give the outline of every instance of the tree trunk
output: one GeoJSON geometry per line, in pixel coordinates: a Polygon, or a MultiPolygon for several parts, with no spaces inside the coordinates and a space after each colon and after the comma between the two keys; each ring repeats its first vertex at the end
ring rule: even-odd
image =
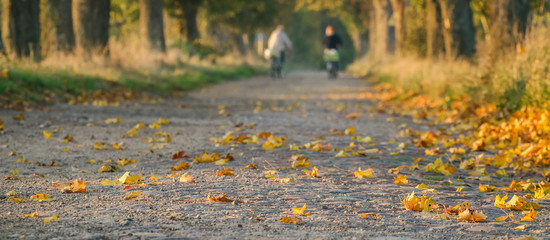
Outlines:
{"type": "Polygon", "coordinates": [[[97,51],[105,53],[107,49],[107,45],[109,38],[110,0],[73,0],[73,9],[74,27],[76,47],[77,51],[84,53],[89,53],[97,51]]]}
{"type": "Polygon", "coordinates": [[[243,40],[243,35],[241,34],[231,32],[229,37],[230,37],[232,43],[233,51],[233,52],[235,55],[244,56],[246,55],[246,48],[245,44],[243,40]]]}
{"type": "Polygon", "coordinates": [[[375,59],[381,59],[385,57],[388,49],[388,13],[389,9],[387,0],[372,0],[373,7],[371,13],[371,20],[369,34],[371,34],[370,38],[371,45],[370,50],[373,52],[375,59]]]}
{"type": "Polygon", "coordinates": [[[475,54],[476,50],[476,33],[475,26],[473,20],[473,14],[470,3],[470,0],[447,0],[452,3],[452,13],[451,17],[452,31],[452,37],[453,41],[452,45],[453,53],[452,58],[459,57],[471,57],[475,54]]]}
{"type": "Polygon", "coordinates": [[[3,19],[2,18],[2,2],[0,2],[0,54],[4,55],[5,53],[5,49],[3,44],[2,35],[2,27],[3,27],[1,23],[2,23],[3,19]]]}
{"type": "Polygon", "coordinates": [[[431,58],[439,56],[443,50],[443,38],[441,29],[443,29],[441,25],[442,21],[441,9],[437,1],[438,0],[426,0],[426,23],[427,45],[427,57],[431,58]]]}
{"type": "Polygon", "coordinates": [[[393,15],[395,20],[395,53],[398,57],[403,55],[403,43],[406,36],[405,15],[405,0],[390,0],[393,11],[393,15]]]}
{"type": "Polygon", "coordinates": [[[75,44],[75,38],[73,25],[72,10],[72,0],[50,0],[50,7],[52,11],[53,19],[55,27],[57,44],[57,50],[64,52],[72,52],[74,48],[75,44]]]}
{"type": "Polygon", "coordinates": [[[6,50],[10,57],[24,57],[33,55],[35,60],[39,60],[40,40],[39,1],[40,0],[2,0],[3,11],[2,18],[2,32],[6,50]]]}
{"type": "Polygon", "coordinates": [[[490,33],[491,44],[490,48],[492,58],[496,58],[503,51],[507,50],[511,47],[522,42],[528,25],[528,20],[530,9],[529,0],[499,0],[489,5],[490,25],[489,29],[490,33]]]}
{"type": "Polygon", "coordinates": [[[197,24],[197,17],[198,9],[202,1],[198,0],[177,0],[177,6],[181,8],[182,15],[180,16],[178,20],[180,27],[180,34],[185,37],[185,39],[188,43],[192,43],[201,36],[200,35],[197,24]]]}
{"type": "Polygon", "coordinates": [[[165,52],[166,48],[165,43],[163,17],[163,1],[155,0],[140,0],[140,22],[141,38],[143,42],[143,46],[149,49],[154,51],[165,52]]]}

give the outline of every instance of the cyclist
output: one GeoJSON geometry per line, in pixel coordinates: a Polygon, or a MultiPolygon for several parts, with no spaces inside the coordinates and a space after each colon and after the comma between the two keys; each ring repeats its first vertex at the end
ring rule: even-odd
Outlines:
{"type": "Polygon", "coordinates": [[[285,60],[285,50],[291,51],[293,46],[292,47],[292,43],[287,35],[284,31],[284,25],[278,25],[276,29],[272,32],[268,40],[268,47],[269,55],[271,59],[272,63],[271,72],[271,77],[274,78],[278,77],[282,79],[282,72],[281,74],[283,64],[285,60]]]}
{"type": "Polygon", "coordinates": [[[339,59],[338,46],[342,46],[342,41],[338,34],[336,34],[332,26],[328,25],[325,30],[325,36],[323,40],[324,50],[324,59],[327,65],[327,69],[329,74],[329,79],[333,79],[337,78],[339,66],[339,59]]]}

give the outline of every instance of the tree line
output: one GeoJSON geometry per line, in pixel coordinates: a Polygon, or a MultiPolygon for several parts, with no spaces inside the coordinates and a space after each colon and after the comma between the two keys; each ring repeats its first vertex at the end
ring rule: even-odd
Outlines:
{"type": "MultiPolygon", "coordinates": [[[[339,0],[188,0],[2,0],[0,51],[13,58],[32,57],[39,59],[41,44],[41,12],[47,11],[56,40],[55,50],[66,53],[88,54],[92,52],[108,53],[108,43],[113,25],[109,18],[123,5],[135,6],[134,18],[139,22],[139,38],[143,47],[152,51],[165,52],[167,47],[165,20],[169,17],[177,26],[178,38],[187,43],[192,44],[207,37],[214,37],[219,42],[230,46],[234,54],[245,55],[253,47],[255,33],[268,32],[278,24],[286,25],[294,41],[307,41],[309,45],[321,38],[324,26],[328,24],[342,25],[340,32],[348,37],[356,55],[368,54],[378,60],[390,55],[402,56],[412,54],[424,57],[452,59],[474,57],[482,41],[485,50],[495,57],[503,50],[520,44],[535,15],[546,11],[550,0],[339,0]],[[207,32],[200,29],[203,24],[208,26],[207,32]]],[[[318,49],[306,53],[311,56],[318,49]]]]}
{"type": "Polygon", "coordinates": [[[280,22],[282,9],[290,11],[291,5],[274,0],[220,0],[126,0],[120,1],[112,0],[2,0],[1,17],[1,32],[0,51],[13,58],[32,57],[38,60],[41,46],[41,26],[45,20],[41,18],[41,12],[47,11],[48,21],[52,23],[51,27],[55,33],[55,50],[66,53],[88,54],[94,52],[100,52],[107,53],[110,34],[112,12],[119,10],[120,5],[137,5],[139,10],[136,14],[139,19],[139,36],[141,44],[149,50],[161,52],[166,51],[165,25],[164,20],[168,17],[178,24],[179,32],[179,38],[191,44],[201,37],[199,29],[199,21],[207,21],[213,32],[223,29],[227,39],[238,54],[245,54],[247,49],[246,43],[248,39],[243,39],[243,34],[250,34],[249,38],[253,38],[253,33],[271,28],[280,22]],[[198,16],[200,10],[205,10],[203,16],[198,16]]]}

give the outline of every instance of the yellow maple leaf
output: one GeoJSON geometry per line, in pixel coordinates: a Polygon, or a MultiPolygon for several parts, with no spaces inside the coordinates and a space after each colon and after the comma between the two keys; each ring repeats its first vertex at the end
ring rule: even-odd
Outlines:
{"type": "Polygon", "coordinates": [[[189,169],[190,165],[190,164],[186,162],[182,162],[180,163],[176,166],[171,166],[171,171],[178,171],[185,170],[189,169]]]}
{"type": "Polygon", "coordinates": [[[52,132],[51,132],[44,130],[43,133],[45,139],[51,139],[52,137],[52,132]]]}
{"type": "Polygon", "coordinates": [[[344,152],[346,151],[342,151],[338,152],[335,156],[336,157],[348,157],[348,155],[344,152]]]}
{"type": "MultiPolygon", "coordinates": [[[[520,225],[514,228],[514,230],[525,230],[526,226],[525,223],[524,225],[520,225]]],[[[537,239],[531,236],[527,236],[529,237],[521,238],[517,238],[518,240],[522,239],[527,240],[533,240],[537,239]]]]}
{"type": "Polygon", "coordinates": [[[307,170],[303,170],[304,174],[305,174],[311,177],[319,177],[318,174],[318,169],[316,167],[312,167],[314,168],[311,171],[307,170]]]}
{"type": "Polygon", "coordinates": [[[131,160],[129,160],[126,158],[120,159],[120,157],[117,161],[117,164],[121,166],[124,166],[136,163],[137,161],[137,159],[135,158],[131,160]]]}
{"type": "Polygon", "coordinates": [[[252,163],[248,165],[247,166],[242,168],[243,169],[258,169],[258,165],[252,163]]]}
{"type": "Polygon", "coordinates": [[[24,198],[20,198],[10,197],[11,200],[15,203],[19,203],[27,201],[28,200],[24,198]]]}
{"type": "Polygon", "coordinates": [[[530,210],[525,216],[521,217],[521,221],[536,221],[535,218],[536,217],[538,213],[537,214],[532,206],[530,209],[530,210]]]}
{"type": "Polygon", "coordinates": [[[345,129],[344,133],[347,135],[351,135],[356,134],[356,131],[354,127],[350,126],[349,127],[345,129]]]}
{"type": "Polygon", "coordinates": [[[128,138],[133,138],[137,136],[139,131],[137,127],[136,129],[135,127],[131,129],[124,134],[123,137],[128,138]]]}
{"type": "Polygon", "coordinates": [[[184,174],[180,176],[179,181],[179,182],[188,183],[196,183],[196,182],[193,177],[189,175],[186,173],[184,173],[184,174]]]}
{"type": "Polygon", "coordinates": [[[70,185],[63,188],[64,191],[68,193],[86,193],[86,189],[87,183],[82,180],[75,179],[70,185]]]}
{"type": "Polygon", "coordinates": [[[197,163],[209,163],[214,162],[218,160],[220,155],[218,152],[215,152],[211,154],[204,152],[202,152],[200,157],[196,156],[195,155],[194,162],[197,163]]]}
{"type": "Polygon", "coordinates": [[[108,149],[108,148],[105,143],[106,142],[96,142],[93,144],[93,148],[97,150],[104,150],[108,149]]]}
{"type": "Polygon", "coordinates": [[[513,216],[514,216],[512,212],[510,212],[510,213],[504,216],[498,217],[495,219],[497,222],[501,222],[504,221],[509,218],[513,220],[513,216]]]}
{"type": "Polygon", "coordinates": [[[474,222],[480,222],[484,221],[487,217],[482,211],[475,211],[472,213],[470,209],[467,209],[458,214],[457,220],[467,221],[474,222]]]}
{"type": "Polygon", "coordinates": [[[414,191],[406,197],[405,197],[402,202],[407,210],[419,212],[431,212],[433,211],[432,206],[436,204],[436,202],[432,200],[428,197],[426,196],[418,197],[414,195],[414,191]]]}
{"type": "Polygon", "coordinates": [[[107,124],[109,124],[122,123],[122,119],[119,117],[117,118],[109,118],[104,121],[107,124]]]}
{"type": "Polygon", "coordinates": [[[509,197],[506,195],[502,197],[499,196],[501,195],[497,195],[496,197],[495,195],[495,199],[494,206],[497,207],[502,208],[506,208],[506,199],[509,197]]]}
{"type": "Polygon", "coordinates": [[[429,186],[423,183],[422,183],[418,185],[414,188],[421,189],[425,189],[429,188],[429,186]]]}
{"type": "Polygon", "coordinates": [[[357,178],[372,178],[373,176],[373,170],[372,168],[368,168],[368,169],[363,171],[359,166],[358,171],[355,171],[354,174],[357,178]]]}
{"type": "Polygon", "coordinates": [[[300,208],[294,207],[293,208],[292,214],[295,215],[310,215],[310,212],[305,213],[306,208],[306,204],[304,203],[303,207],[300,208]]]}
{"type": "Polygon", "coordinates": [[[512,180],[512,182],[509,187],[506,187],[502,188],[503,190],[510,191],[519,191],[523,190],[523,186],[522,185],[527,183],[524,181],[517,182],[514,180],[512,180]]]}
{"type": "Polygon", "coordinates": [[[479,190],[482,192],[491,192],[496,191],[497,188],[495,186],[483,184],[479,184],[479,190]]]}
{"type": "Polygon", "coordinates": [[[218,173],[217,171],[216,175],[221,176],[230,176],[234,175],[233,173],[234,171],[229,169],[225,169],[223,166],[222,168],[218,173]]]}
{"type": "Polygon", "coordinates": [[[282,217],[279,221],[283,223],[302,224],[303,223],[302,219],[298,217],[294,216],[291,217],[282,217]]]}
{"type": "Polygon", "coordinates": [[[129,199],[136,198],[140,196],[141,196],[142,192],[140,191],[132,191],[132,192],[124,197],[125,199],[129,199]]]}
{"type": "Polygon", "coordinates": [[[43,219],[44,223],[48,223],[52,221],[57,220],[59,217],[60,216],[56,214],[56,215],[49,217],[43,219]]]}
{"type": "Polygon", "coordinates": [[[36,210],[35,212],[31,213],[24,214],[23,213],[21,217],[23,218],[32,217],[36,217],[38,214],[36,210]]]}
{"type": "Polygon", "coordinates": [[[15,175],[19,175],[19,170],[15,169],[11,169],[13,170],[10,170],[10,174],[15,175]]]}
{"type": "Polygon", "coordinates": [[[397,184],[408,184],[409,180],[408,182],[407,177],[406,175],[397,175],[397,176],[393,178],[393,179],[396,185],[397,184]]]}
{"type": "Polygon", "coordinates": [[[371,216],[375,218],[375,219],[379,219],[379,216],[377,214],[373,213],[366,213],[364,214],[360,214],[360,216],[364,219],[366,219],[367,216],[371,216]]]}
{"type": "Polygon", "coordinates": [[[48,194],[47,193],[43,193],[41,194],[37,194],[33,196],[32,197],[33,201],[40,201],[45,200],[50,198],[48,194]]]}
{"type": "MultiPolygon", "coordinates": [[[[207,199],[213,202],[234,202],[234,200],[227,198],[227,194],[223,194],[216,196],[210,196],[210,192],[207,197],[207,199]]],[[[236,201],[240,203],[242,201],[236,201]]]]}

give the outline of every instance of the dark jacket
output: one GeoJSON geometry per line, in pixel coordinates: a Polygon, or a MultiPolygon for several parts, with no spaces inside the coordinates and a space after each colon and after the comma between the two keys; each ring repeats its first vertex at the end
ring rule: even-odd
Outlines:
{"type": "Polygon", "coordinates": [[[342,42],[340,37],[335,33],[333,35],[329,36],[325,36],[323,42],[324,47],[330,49],[337,49],[339,45],[342,45],[342,42]]]}

